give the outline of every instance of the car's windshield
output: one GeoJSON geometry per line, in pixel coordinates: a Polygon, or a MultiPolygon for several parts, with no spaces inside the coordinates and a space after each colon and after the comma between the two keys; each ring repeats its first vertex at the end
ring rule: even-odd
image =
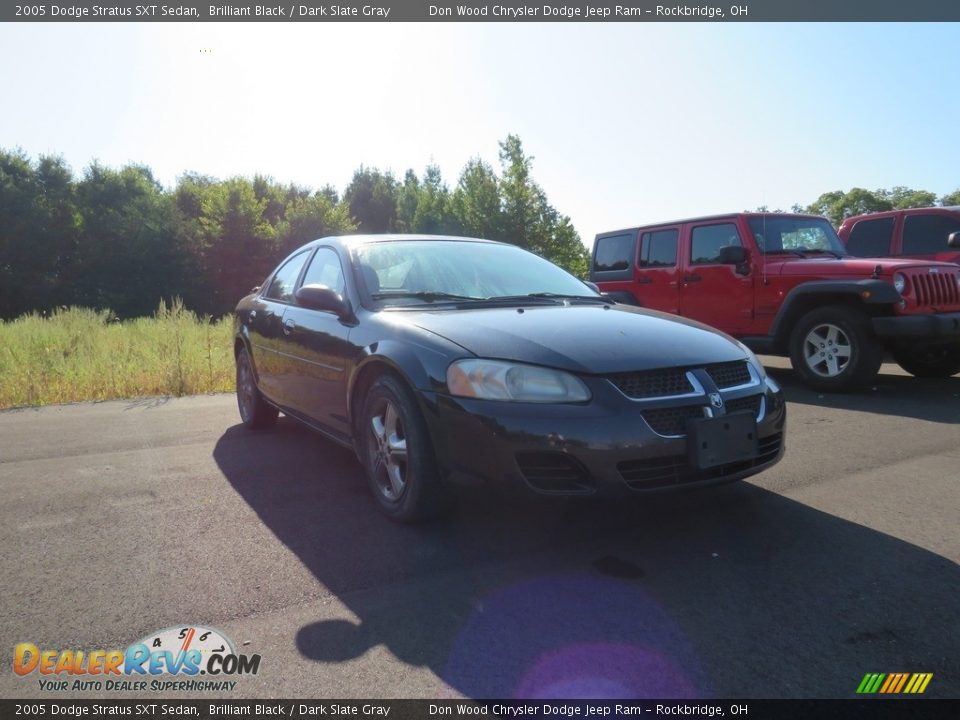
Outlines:
{"type": "Polygon", "coordinates": [[[444,301],[462,301],[543,295],[552,296],[599,297],[594,291],[566,271],[539,257],[513,245],[453,240],[404,240],[363,244],[353,250],[354,261],[360,269],[360,277],[369,296],[379,303],[400,304],[444,301]]]}
{"type": "Polygon", "coordinates": [[[838,255],[846,255],[845,249],[828,220],[821,218],[815,218],[780,216],[773,214],[749,218],[749,224],[758,247],[764,254],[783,254],[828,253],[838,255]]]}

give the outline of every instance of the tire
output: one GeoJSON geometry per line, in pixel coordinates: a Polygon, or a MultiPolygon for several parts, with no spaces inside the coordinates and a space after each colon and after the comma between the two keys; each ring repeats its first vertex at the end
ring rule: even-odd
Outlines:
{"type": "Polygon", "coordinates": [[[438,476],[432,444],[426,424],[411,390],[395,376],[384,374],[374,381],[365,395],[360,422],[358,445],[370,488],[381,510],[393,520],[405,523],[419,522],[439,514],[445,504],[438,476]]]}
{"type": "Polygon", "coordinates": [[[249,354],[246,347],[242,347],[236,356],[236,388],[239,412],[244,425],[250,429],[257,430],[266,429],[272,427],[277,419],[279,411],[264,399],[256,384],[256,380],[249,354]]]}
{"type": "Polygon", "coordinates": [[[914,376],[921,378],[945,378],[960,373],[960,346],[955,345],[946,347],[926,348],[909,348],[902,346],[893,349],[894,358],[900,367],[914,376]]]}
{"type": "Polygon", "coordinates": [[[817,308],[802,316],[793,329],[789,343],[791,363],[807,385],[820,391],[841,392],[859,389],[873,381],[879,371],[883,355],[883,349],[880,343],[871,333],[868,316],[854,308],[837,305],[817,308]]]}

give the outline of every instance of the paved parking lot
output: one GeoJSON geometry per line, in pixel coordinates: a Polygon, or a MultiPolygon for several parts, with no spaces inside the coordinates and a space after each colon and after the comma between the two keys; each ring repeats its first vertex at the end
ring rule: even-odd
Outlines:
{"type": "Polygon", "coordinates": [[[887,365],[872,391],[854,396],[821,396],[802,387],[781,360],[769,360],[789,399],[787,457],[773,471],[734,485],[625,503],[520,501],[462,494],[450,519],[425,527],[396,526],[377,513],[352,455],[283,418],[271,433],[253,434],[241,429],[232,396],[109,402],[0,413],[0,578],[0,697],[41,696],[36,676],[14,676],[11,650],[17,642],[33,642],[43,649],[120,649],[153,631],[184,623],[220,628],[244,652],[262,654],[261,673],[241,679],[230,697],[483,697],[601,695],[756,697],[851,697],[866,672],[933,672],[928,697],[960,697],[960,379],[918,382],[887,365]]]}

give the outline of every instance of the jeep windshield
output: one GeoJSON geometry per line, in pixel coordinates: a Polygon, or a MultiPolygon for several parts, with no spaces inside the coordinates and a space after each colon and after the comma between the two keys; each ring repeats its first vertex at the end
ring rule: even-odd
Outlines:
{"type": "Polygon", "coordinates": [[[833,228],[826,219],[789,216],[765,215],[748,218],[749,225],[758,247],[764,255],[782,254],[802,256],[827,254],[837,257],[846,257],[847,253],[833,228]]]}

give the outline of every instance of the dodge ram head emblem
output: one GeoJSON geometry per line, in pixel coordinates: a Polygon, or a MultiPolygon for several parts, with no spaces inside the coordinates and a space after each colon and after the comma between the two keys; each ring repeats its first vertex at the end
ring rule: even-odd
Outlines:
{"type": "Polygon", "coordinates": [[[716,409],[722,409],[724,405],[722,397],[719,393],[710,393],[709,397],[712,407],[716,409]]]}

